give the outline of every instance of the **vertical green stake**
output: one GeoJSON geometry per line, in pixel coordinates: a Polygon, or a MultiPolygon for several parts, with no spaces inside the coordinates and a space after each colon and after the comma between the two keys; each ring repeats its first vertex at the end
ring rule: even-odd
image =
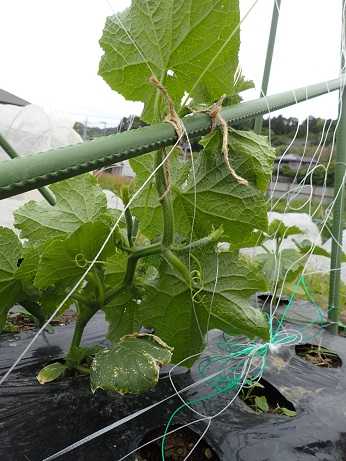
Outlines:
{"type": "MultiPolygon", "coordinates": [[[[262,81],[260,97],[267,95],[268,86],[269,82],[271,68],[277,28],[281,4],[281,0],[274,0],[274,5],[273,9],[271,25],[269,38],[268,43],[265,63],[262,81]]],[[[261,133],[263,125],[263,116],[259,116],[255,118],[254,130],[257,134],[261,133]]]]}
{"type": "MultiPolygon", "coordinates": [[[[0,147],[2,147],[9,157],[13,159],[19,157],[19,155],[3,136],[0,133],[0,147]]],[[[46,200],[50,205],[55,205],[56,201],[54,196],[50,190],[46,187],[45,186],[38,189],[41,194],[46,200]]]]}
{"type": "MultiPolygon", "coordinates": [[[[341,88],[340,91],[339,114],[340,118],[337,134],[336,155],[335,181],[334,192],[335,202],[334,207],[332,233],[334,237],[332,240],[331,265],[329,292],[328,319],[331,323],[328,328],[331,333],[338,334],[338,325],[340,310],[340,293],[341,271],[342,243],[343,224],[344,194],[346,163],[346,90],[341,88]]],[[[342,17],[344,17],[345,0],[342,1],[342,17]]],[[[343,70],[345,63],[343,55],[341,65],[343,70]]],[[[346,45],[346,42],[341,45],[346,45]]]]}

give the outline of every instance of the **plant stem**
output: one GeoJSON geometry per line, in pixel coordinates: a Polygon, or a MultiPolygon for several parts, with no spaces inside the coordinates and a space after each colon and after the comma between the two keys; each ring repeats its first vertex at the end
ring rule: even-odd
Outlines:
{"type": "Polygon", "coordinates": [[[86,326],[89,321],[97,311],[98,307],[94,305],[83,304],[81,303],[79,307],[79,315],[76,322],[74,332],[69,351],[66,358],[66,362],[68,363],[69,357],[73,352],[74,349],[80,346],[81,341],[84,330],[86,326]]]}
{"type": "Polygon", "coordinates": [[[41,308],[39,304],[34,301],[26,299],[21,301],[20,300],[20,304],[33,316],[39,321],[39,325],[41,326],[45,323],[46,319],[41,308]]]}
{"type": "Polygon", "coordinates": [[[80,346],[81,341],[84,330],[87,323],[88,322],[81,319],[77,319],[74,331],[73,337],[71,343],[69,352],[67,355],[66,359],[68,362],[68,356],[72,353],[74,349],[80,346]]]}
{"type": "Polygon", "coordinates": [[[97,294],[97,300],[99,304],[99,307],[103,306],[105,297],[103,284],[97,272],[97,270],[92,270],[94,271],[89,272],[87,276],[88,281],[93,285],[96,290],[97,294]]]}
{"type": "Polygon", "coordinates": [[[114,288],[112,288],[106,291],[105,296],[105,300],[104,305],[106,305],[118,294],[124,289],[124,286],[122,285],[119,286],[119,285],[114,288]]]}
{"type": "MultiPolygon", "coordinates": [[[[133,228],[133,218],[131,212],[129,208],[126,208],[125,215],[126,222],[127,228],[127,233],[128,243],[130,247],[133,247],[133,233],[134,235],[133,228]]],[[[128,186],[124,186],[121,193],[123,202],[125,206],[125,207],[128,205],[129,201],[129,190],[128,186]]]]}
{"type": "Polygon", "coordinates": [[[211,243],[217,242],[221,237],[223,233],[223,229],[221,225],[220,227],[208,235],[208,236],[198,240],[194,241],[187,245],[183,246],[173,246],[171,247],[173,251],[178,252],[185,252],[200,248],[207,246],[211,243]]]}
{"type": "Polygon", "coordinates": [[[267,254],[271,254],[271,253],[268,249],[263,243],[262,245],[260,245],[266,252],[267,254]]]}
{"type": "Polygon", "coordinates": [[[135,255],[130,255],[128,258],[127,263],[127,267],[124,279],[123,284],[124,287],[128,287],[132,285],[133,279],[135,274],[136,268],[138,261],[139,258],[135,255]]]}
{"type": "Polygon", "coordinates": [[[183,277],[188,286],[191,287],[192,280],[191,279],[191,275],[189,271],[187,266],[170,250],[166,250],[163,254],[163,255],[167,260],[183,277]]]}
{"type": "Polygon", "coordinates": [[[134,257],[139,258],[152,255],[161,253],[162,251],[162,246],[161,242],[160,242],[142,247],[134,247],[132,251],[130,251],[131,255],[134,257]]]}
{"type": "Polygon", "coordinates": [[[79,365],[74,368],[84,374],[90,374],[90,369],[86,367],[79,365]]]}
{"type": "MultiPolygon", "coordinates": [[[[173,244],[174,238],[174,220],[173,205],[171,195],[170,186],[167,179],[165,174],[164,165],[162,165],[159,169],[156,174],[156,186],[160,201],[163,213],[163,232],[162,243],[164,247],[168,247],[173,244]]],[[[158,150],[155,155],[155,167],[161,164],[165,155],[164,149],[158,150]]]]}

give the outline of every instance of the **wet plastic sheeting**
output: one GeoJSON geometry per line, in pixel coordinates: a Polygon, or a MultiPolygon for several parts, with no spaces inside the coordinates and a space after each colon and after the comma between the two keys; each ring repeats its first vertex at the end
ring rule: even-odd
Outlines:
{"type": "MultiPolygon", "coordinates": [[[[320,343],[337,353],[343,361],[343,367],[334,369],[319,368],[296,356],[294,347],[284,348],[270,357],[264,378],[278,389],[296,408],[297,416],[292,418],[278,415],[257,415],[237,398],[232,406],[213,422],[206,438],[222,460],[229,461],[345,461],[346,455],[346,338],[334,337],[325,332],[304,328],[306,342],[320,343]]],[[[88,379],[83,377],[64,380],[42,386],[34,379],[38,370],[55,356],[61,357],[67,335],[70,339],[72,326],[57,328],[55,334],[49,336],[49,344],[40,339],[21,368],[14,372],[0,390],[0,428],[1,432],[0,461],[38,461],[91,433],[172,393],[169,381],[163,377],[155,389],[141,396],[122,396],[99,391],[94,395],[90,392],[88,379]]],[[[115,461],[137,446],[146,433],[163,424],[180,403],[177,398],[173,398],[133,421],[61,457],[61,461],[115,461]]],[[[15,347],[10,345],[9,336],[3,338],[1,345],[1,372],[5,370],[28,341],[30,334],[26,333],[22,339],[17,339],[15,347]]],[[[89,327],[86,342],[102,340],[104,331],[104,322],[97,320],[89,327]]],[[[227,403],[227,396],[219,396],[214,400],[199,404],[198,409],[214,412],[227,403]]],[[[174,377],[174,381],[180,389],[190,383],[194,374],[182,373],[174,377]]],[[[194,415],[185,410],[176,417],[174,424],[190,422],[194,415]]],[[[190,390],[189,398],[199,398],[199,391],[190,390]]],[[[193,428],[198,432],[202,431],[205,426],[201,423],[193,428]]]]}

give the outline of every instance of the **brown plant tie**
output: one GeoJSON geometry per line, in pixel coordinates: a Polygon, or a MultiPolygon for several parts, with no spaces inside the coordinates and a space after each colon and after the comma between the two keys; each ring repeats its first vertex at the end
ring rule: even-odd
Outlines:
{"type": "MultiPolygon", "coordinates": [[[[206,112],[211,118],[212,123],[211,126],[211,132],[215,129],[218,123],[221,128],[223,136],[222,147],[222,152],[225,165],[233,178],[241,185],[247,186],[248,182],[246,179],[238,175],[230,163],[229,156],[229,132],[227,123],[221,114],[222,104],[225,96],[223,96],[208,109],[201,112],[206,112]]],[[[157,78],[153,74],[149,79],[150,83],[157,88],[158,88],[166,100],[168,109],[168,112],[165,118],[165,121],[171,124],[177,133],[178,139],[183,137],[185,130],[182,122],[175,109],[173,101],[167,90],[157,78]]],[[[168,166],[165,161],[164,170],[168,186],[160,200],[167,194],[171,186],[169,164],[168,166]]]]}
{"type": "MultiPolygon", "coordinates": [[[[149,82],[159,90],[165,99],[167,103],[168,112],[164,120],[166,122],[171,124],[175,130],[179,141],[183,138],[185,131],[183,124],[175,109],[173,101],[167,90],[157,78],[157,77],[153,75],[149,78],[149,82]]],[[[163,165],[163,170],[165,177],[165,179],[167,186],[165,191],[158,200],[162,201],[169,192],[171,188],[171,176],[169,160],[168,158],[163,165]]]]}
{"type": "Polygon", "coordinates": [[[167,103],[168,112],[164,120],[172,125],[177,133],[178,139],[180,139],[184,136],[185,130],[182,122],[175,109],[173,101],[167,90],[163,85],[157,78],[157,77],[153,75],[149,77],[149,82],[159,90],[164,97],[167,103]]]}
{"type": "Polygon", "coordinates": [[[225,164],[231,175],[239,184],[247,186],[248,185],[248,181],[237,174],[234,169],[231,165],[229,159],[229,147],[228,149],[229,141],[229,132],[227,123],[220,113],[222,108],[222,104],[225,97],[226,96],[222,96],[219,101],[215,103],[207,110],[204,112],[207,112],[211,118],[212,123],[211,128],[211,132],[215,129],[218,122],[221,128],[223,136],[222,147],[222,151],[225,164]]]}

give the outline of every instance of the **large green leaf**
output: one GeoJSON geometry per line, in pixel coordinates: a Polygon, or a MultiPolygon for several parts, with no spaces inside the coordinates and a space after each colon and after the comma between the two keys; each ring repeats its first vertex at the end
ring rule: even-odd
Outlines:
{"type": "Polygon", "coordinates": [[[307,259],[296,250],[292,249],[283,249],[277,256],[273,253],[264,253],[257,256],[256,260],[261,267],[264,274],[268,281],[272,283],[278,280],[279,284],[283,282],[291,282],[296,279],[299,274],[302,270],[307,259]]]}
{"type": "MultiPolygon", "coordinates": [[[[219,255],[202,253],[198,258],[201,266],[199,287],[192,293],[182,277],[171,267],[166,263],[161,266],[159,276],[156,280],[147,283],[144,296],[140,303],[128,302],[124,305],[123,318],[129,332],[137,331],[140,326],[148,328],[154,328],[156,334],[160,336],[163,340],[174,347],[174,355],[173,359],[175,363],[201,351],[205,334],[209,329],[218,328],[230,334],[244,334],[250,337],[268,338],[268,326],[265,318],[260,311],[250,306],[248,298],[253,292],[266,290],[266,283],[255,267],[229,253],[223,253],[219,255]],[[215,277],[217,281],[215,286],[215,277]]],[[[113,326],[117,321],[119,327],[123,329],[119,306],[111,306],[106,310],[108,319],[113,326]]],[[[110,339],[118,340],[117,330],[112,326],[110,330],[110,339]]],[[[191,360],[184,363],[191,364],[191,360]]]]}
{"type": "Polygon", "coordinates": [[[159,338],[157,336],[145,334],[136,334],[123,337],[119,342],[113,345],[112,349],[107,349],[97,353],[92,363],[90,379],[91,379],[91,387],[94,393],[99,388],[118,392],[124,394],[129,393],[138,394],[144,392],[152,387],[158,382],[160,365],[169,363],[172,356],[172,349],[159,338]]]}
{"type": "MultiPolygon", "coordinates": [[[[191,228],[195,209],[195,233],[199,238],[207,235],[212,229],[222,225],[224,230],[224,239],[237,244],[247,237],[253,229],[267,230],[267,210],[265,197],[263,192],[257,188],[258,183],[263,190],[265,185],[269,181],[267,170],[272,161],[271,149],[267,146],[267,160],[261,168],[262,158],[266,156],[262,141],[258,149],[259,157],[252,143],[243,141],[244,135],[237,139],[239,151],[230,150],[230,162],[237,173],[249,181],[249,186],[241,185],[231,176],[224,162],[221,152],[221,135],[218,130],[204,140],[204,150],[200,152],[195,163],[195,177],[191,174],[181,193],[177,193],[177,198],[175,202],[175,214],[184,214],[184,228],[180,227],[181,233],[191,228]],[[242,151],[239,146],[243,144],[242,151]]],[[[233,133],[234,139],[239,135],[233,133]]]]}
{"type": "Polygon", "coordinates": [[[128,255],[124,253],[119,250],[115,250],[117,251],[107,259],[104,267],[105,277],[105,283],[109,286],[114,287],[118,285],[123,281],[127,265],[128,255]]]}
{"type": "Polygon", "coordinates": [[[16,278],[16,273],[18,269],[18,261],[21,256],[22,246],[16,234],[10,229],[4,227],[0,227],[0,331],[4,326],[9,308],[17,301],[17,297],[20,292],[21,288],[20,282],[16,278]]]}
{"type": "MultiPolygon", "coordinates": [[[[41,256],[34,282],[36,287],[43,289],[58,283],[63,286],[69,286],[75,283],[85,271],[100,249],[109,232],[109,228],[103,222],[90,222],[82,225],[73,233],[67,238],[63,240],[54,240],[48,244],[41,256]]],[[[115,249],[112,239],[111,239],[100,256],[100,260],[110,255],[115,249]]]]}
{"type": "Polygon", "coordinates": [[[106,197],[101,188],[97,184],[94,176],[87,174],[52,185],[51,189],[56,197],[56,206],[51,206],[44,202],[40,202],[30,201],[15,211],[15,225],[21,232],[21,237],[28,239],[32,242],[39,242],[49,240],[53,238],[63,238],[77,229],[83,224],[94,220],[106,211],[106,197]]]}
{"type": "Polygon", "coordinates": [[[24,287],[28,286],[30,289],[36,274],[39,263],[40,256],[45,246],[47,246],[47,242],[43,242],[45,243],[39,245],[37,244],[24,247],[22,253],[22,258],[23,258],[16,274],[16,278],[22,281],[24,287]]]}
{"type": "MultiPolygon", "coordinates": [[[[158,196],[155,185],[155,177],[151,182],[145,187],[143,191],[134,202],[131,208],[134,215],[139,219],[141,231],[149,238],[157,237],[162,232],[162,212],[158,196]]],[[[169,160],[171,181],[174,186],[174,190],[182,185],[187,179],[191,165],[190,161],[184,161],[178,151],[174,151],[171,155],[169,160]]],[[[153,171],[155,167],[154,153],[150,153],[131,160],[130,163],[132,168],[136,174],[135,183],[136,191],[140,188],[153,171]]],[[[184,223],[179,221],[184,219],[185,215],[177,212],[175,218],[179,227],[183,227],[184,223]]]]}
{"type": "Polygon", "coordinates": [[[145,120],[151,122],[154,118],[157,91],[147,81],[153,72],[166,88],[176,104],[180,104],[185,91],[192,97],[207,104],[217,100],[222,94],[234,94],[234,77],[238,63],[238,54],[240,42],[239,33],[239,0],[153,0],[147,1],[133,0],[131,6],[120,14],[108,18],[100,42],[105,53],[101,60],[99,73],[113,89],[120,93],[128,100],[143,101],[145,106],[143,116],[145,120]]]}
{"type": "MultiPolygon", "coordinates": [[[[315,244],[309,240],[307,239],[306,239],[301,242],[298,242],[294,240],[294,242],[301,254],[305,255],[306,254],[310,254],[319,256],[323,256],[329,258],[331,257],[331,253],[329,251],[322,247],[315,244]]],[[[342,258],[342,262],[346,262],[345,254],[343,253],[341,257],[342,258]]]]}
{"type": "MultiPolygon", "coordinates": [[[[268,223],[266,201],[264,193],[270,180],[270,172],[274,159],[273,150],[262,136],[231,130],[230,135],[230,162],[239,174],[249,181],[249,186],[240,185],[230,174],[224,162],[221,150],[222,139],[219,130],[200,141],[204,146],[204,150],[197,154],[194,163],[195,176],[192,172],[191,161],[185,162],[175,156],[171,162],[172,178],[172,189],[176,230],[183,236],[189,236],[194,221],[194,233],[196,237],[203,237],[211,232],[213,228],[223,225],[224,233],[223,238],[239,246],[251,233],[255,228],[266,232],[268,223]],[[190,172],[187,176],[187,167],[190,167],[190,172]]],[[[162,212],[154,184],[152,183],[144,189],[140,197],[134,201],[133,212],[140,220],[141,230],[147,237],[154,238],[160,235],[162,227],[162,212]]],[[[134,160],[131,164],[136,174],[137,187],[141,186],[153,169],[154,162],[152,153],[141,160],[134,160]]]]}
{"type": "MultiPolygon", "coordinates": [[[[24,301],[32,299],[35,299],[40,307],[45,318],[49,318],[56,309],[61,300],[66,296],[66,287],[62,286],[57,287],[51,286],[43,290],[38,289],[34,284],[35,279],[39,265],[41,256],[51,243],[49,240],[38,244],[29,245],[23,248],[22,257],[22,261],[16,273],[16,279],[20,281],[22,285],[23,293],[22,297],[24,301]]],[[[58,311],[60,316],[66,309],[70,307],[74,300],[70,300],[58,311]]]]}
{"type": "Polygon", "coordinates": [[[303,232],[299,227],[294,225],[288,226],[285,225],[284,222],[278,219],[274,219],[270,224],[267,232],[270,238],[283,239],[288,237],[289,236],[293,235],[302,234],[303,232]]]}

